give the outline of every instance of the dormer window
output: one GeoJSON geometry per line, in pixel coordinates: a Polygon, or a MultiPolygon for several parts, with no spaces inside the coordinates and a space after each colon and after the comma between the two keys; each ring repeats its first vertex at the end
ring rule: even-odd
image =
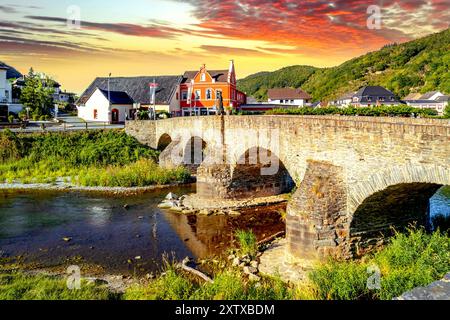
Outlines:
{"type": "Polygon", "coordinates": [[[201,81],[204,82],[206,81],[206,75],[207,74],[203,73],[201,75],[201,81]]]}
{"type": "Polygon", "coordinates": [[[367,101],[371,102],[372,101],[372,97],[367,97],[367,101]]]}

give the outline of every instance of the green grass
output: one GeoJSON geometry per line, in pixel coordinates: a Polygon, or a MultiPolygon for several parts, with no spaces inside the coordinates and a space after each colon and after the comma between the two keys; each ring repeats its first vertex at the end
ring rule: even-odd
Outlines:
{"type": "Polygon", "coordinates": [[[80,186],[131,187],[137,187],[187,181],[189,174],[184,168],[166,169],[160,168],[156,163],[158,152],[142,145],[133,138],[120,131],[107,131],[64,133],[50,133],[26,135],[15,134],[10,132],[0,133],[0,183],[8,182],[33,183],[56,183],[58,179],[80,186]]]}
{"type": "Polygon", "coordinates": [[[306,297],[316,299],[351,300],[361,299],[382,300],[389,300],[419,286],[425,286],[436,280],[441,279],[446,273],[450,272],[450,237],[439,232],[427,235],[422,229],[411,230],[406,234],[397,234],[385,248],[372,256],[360,261],[343,262],[331,261],[318,266],[310,273],[308,283],[298,290],[300,299],[306,297]],[[367,289],[368,267],[373,265],[378,267],[381,273],[381,290],[371,290],[367,289]]]}
{"type": "Polygon", "coordinates": [[[41,275],[36,275],[30,276],[19,273],[14,273],[10,274],[0,274],[0,300],[104,300],[113,299],[114,295],[109,292],[107,288],[82,282],[80,290],[71,290],[67,288],[66,281],[60,278],[41,275]]]}
{"type": "Polygon", "coordinates": [[[241,254],[245,255],[249,255],[251,258],[255,257],[258,251],[257,239],[256,238],[255,234],[251,231],[240,230],[236,230],[235,236],[239,244],[239,249],[241,254]]]}
{"type": "Polygon", "coordinates": [[[128,289],[122,297],[127,300],[284,300],[293,298],[293,290],[279,279],[263,279],[261,283],[251,282],[245,279],[239,272],[229,269],[224,270],[215,275],[213,283],[200,283],[189,276],[171,266],[166,271],[164,275],[147,285],[136,285],[128,289]]]}

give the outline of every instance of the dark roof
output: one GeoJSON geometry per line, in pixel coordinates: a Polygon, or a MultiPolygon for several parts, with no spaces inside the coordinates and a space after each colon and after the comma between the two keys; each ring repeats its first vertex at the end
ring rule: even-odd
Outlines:
{"type": "MultiPolygon", "coordinates": [[[[181,76],[142,76],[140,77],[110,77],[110,90],[125,92],[134,100],[134,102],[146,105],[150,104],[150,93],[149,84],[154,81],[160,85],[156,92],[156,104],[162,105],[169,104],[171,98],[182,78],[181,76]]],[[[95,90],[97,88],[104,90],[108,90],[108,77],[98,77],[91,84],[84,92],[76,103],[77,105],[81,105],[85,104],[89,97],[95,90]]]]}
{"type": "Polygon", "coordinates": [[[424,94],[420,97],[420,100],[428,100],[434,95],[437,93],[439,93],[439,91],[432,91],[428,92],[424,94]]]}
{"type": "MultiPolygon", "coordinates": [[[[228,77],[229,71],[227,70],[207,70],[207,71],[216,82],[228,82],[228,77]]],[[[186,71],[183,76],[182,84],[183,83],[187,83],[192,81],[199,72],[200,71],[186,71]]]]}
{"type": "Polygon", "coordinates": [[[370,96],[395,96],[392,92],[380,86],[367,86],[360,89],[359,89],[355,95],[355,96],[359,97],[370,96]]]}
{"type": "Polygon", "coordinates": [[[7,70],[7,79],[16,79],[22,77],[22,74],[14,68],[0,61],[0,67],[2,68],[6,68],[7,70]]]}
{"type": "Polygon", "coordinates": [[[441,96],[437,98],[436,101],[441,102],[449,102],[450,100],[450,96],[441,96]]]}
{"type": "Polygon", "coordinates": [[[301,89],[285,88],[276,88],[272,89],[268,89],[268,95],[269,99],[274,100],[280,100],[287,99],[291,100],[300,99],[308,99],[306,100],[312,99],[312,97],[301,89]]]}
{"type": "Polygon", "coordinates": [[[124,105],[133,104],[134,102],[132,98],[125,92],[119,91],[110,91],[99,89],[99,90],[108,100],[108,96],[111,104],[117,104],[124,105]]]}

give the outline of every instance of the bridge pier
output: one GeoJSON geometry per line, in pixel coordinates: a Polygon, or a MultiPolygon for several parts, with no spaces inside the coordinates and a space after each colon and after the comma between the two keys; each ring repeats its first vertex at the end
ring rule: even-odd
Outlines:
{"type": "Polygon", "coordinates": [[[340,256],[345,240],[348,236],[349,222],[347,217],[346,196],[346,187],[343,178],[342,168],[327,162],[317,161],[309,161],[304,178],[288,205],[287,212],[287,240],[289,253],[296,258],[307,260],[314,260],[321,259],[327,256],[340,256]]]}

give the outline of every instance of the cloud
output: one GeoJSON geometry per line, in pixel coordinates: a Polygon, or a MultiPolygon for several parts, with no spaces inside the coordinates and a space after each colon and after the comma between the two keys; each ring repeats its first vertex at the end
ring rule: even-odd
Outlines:
{"type": "MultiPolygon", "coordinates": [[[[142,26],[142,25],[127,23],[101,23],[85,21],[80,21],[80,25],[81,29],[108,32],[120,34],[128,36],[148,37],[163,38],[173,38],[175,34],[180,34],[181,30],[164,25],[151,24],[142,26]]],[[[27,16],[26,18],[34,20],[49,22],[55,22],[66,25],[67,23],[67,19],[57,17],[39,16],[27,16]]]]}
{"type": "Polygon", "coordinates": [[[319,53],[324,53],[328,50],[337,50],[341,52],[359,50],[367,51],[378,48],[388,42],[401,42],[441,30],[447,27],[450,16],[449,4],[448,0],[382,0],[369,2],[361,0],[305,0],[301,1],[289,0],[187,0],[194,9],[192,14],[200,21],[198,27],[203,28],[203,34],[214,34],[227,38],[243,40],[256,40],[302,48],[314,48],[319,53]],[[367,28],[368,8],[372,4],[380,6],[382,14],[382,30],[373,30],[367,28]],[[414,33],[419,25],[422,32],[414,33]]]}
{"type": "Polygon", "coordinates": [[[14,7],[10,6],[0,5],[0,11],[1,11],[8,14],[17,13],[17,11],[14,7]]]}
{"type": "Polygon", "coordinates": [[[209,53],[215,54],[218,55],[224,55],[247,56],[274,56],[276,55],[272,54],[258,50],[252,49],[243,48],[229,47],[224,46],[208,45],[201,45],[200,48],[201,49],[209,53]]]}

